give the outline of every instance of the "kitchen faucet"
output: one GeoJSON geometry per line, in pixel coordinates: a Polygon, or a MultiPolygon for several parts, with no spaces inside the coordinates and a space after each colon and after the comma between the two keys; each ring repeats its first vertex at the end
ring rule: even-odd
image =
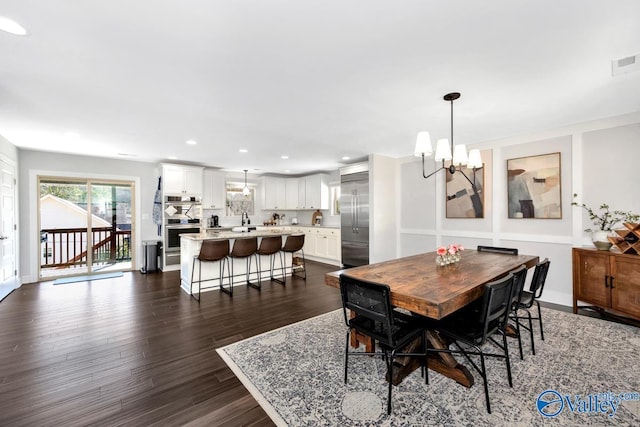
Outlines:
{"type": "Polygon", "coordinates": [[[242,216],[241,225],[244,226],[250,224],[250,220],[247,212],[245,211],[242,212],[242,216]]]}

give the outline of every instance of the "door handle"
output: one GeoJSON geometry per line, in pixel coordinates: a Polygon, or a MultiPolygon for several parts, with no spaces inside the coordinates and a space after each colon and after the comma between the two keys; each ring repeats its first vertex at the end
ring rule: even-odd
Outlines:
{"type": "Polygon", "coordinates": [[[9,238],[8,236],[0,236],[0,240],[5,240],[9,238]]]}
{"type": "Polygon", "coordinates": [[[612,276],[608,276],[610,277],[609,286],[612,290],[614,288],[613,281],[614,281],[614,277],[612,276]]]}

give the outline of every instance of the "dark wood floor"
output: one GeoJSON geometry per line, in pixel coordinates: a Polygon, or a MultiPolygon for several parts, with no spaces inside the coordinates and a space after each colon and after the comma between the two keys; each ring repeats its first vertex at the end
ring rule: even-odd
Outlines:
{"type": "Polygon", "coordinates": [[[242,286],[235,287],[233,299],[217,291],[203,293],[200,304],[180,290],[178,271],[143,275],[137,272],[125,273],[123,278],[59,285],[48,283],[23,285],[0,303],[0,426],[62,425],[66,426],[231,425],[272,425],[271,421],[214,350],[218,347],[341,307],[339,291],[324,285],[324,274],[336,267],[308,261],[308,280],[288,280],[286,287],[266,281],[261,292],[242,286]]]}

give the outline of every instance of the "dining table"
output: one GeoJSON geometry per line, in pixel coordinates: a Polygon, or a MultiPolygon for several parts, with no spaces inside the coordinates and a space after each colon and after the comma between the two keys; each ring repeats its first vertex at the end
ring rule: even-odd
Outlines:
{"type": "MultiPolygon", "coordinates": [[[[325,284],[340,289],[340,274],[346,274],[357,279],[388,285],[391,291],[390,296],[392,305],[430,319],[439,320],[475,301],[483,295],[485,285],[504,276],[522,265],[532,269],[538,262],[540,257],[533,255],[517,255],[469,250],[463,250],[460,261],[442,266],[436,264],[437,252],[431,252],[330,272],[325,275],[325,284]]],[[[429,368],[453,379],[466,387],[472,387],[474,378],[466,367],[458,363],[454,356],[448,353],[436,353],[435,357],[429,357],[429,368]]],[[[413,357],[410,363],[402,363],[400,369],[394,370],[393,384],[398,383],[421,364],[413,357]]],[[[428,345],[434,348],[447,348],[448,344],[434,330],[428,330],[426,334],[428,345]]],[[[364,342],[369,352],[375,345],[369,337],[359,337],[352,333],[351,345],[355,347],[364,342]]]]}

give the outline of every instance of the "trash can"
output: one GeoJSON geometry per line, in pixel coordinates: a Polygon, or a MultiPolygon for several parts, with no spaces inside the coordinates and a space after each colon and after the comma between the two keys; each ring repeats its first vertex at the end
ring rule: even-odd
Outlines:
{"type": "Polygon", "coordinates": [[[142,241],[143,249],[143,264],[140,272],[144,274],[158,271],[158,259],[160,252],[160,248],[161,242],[154,240],[142,241]]]}

